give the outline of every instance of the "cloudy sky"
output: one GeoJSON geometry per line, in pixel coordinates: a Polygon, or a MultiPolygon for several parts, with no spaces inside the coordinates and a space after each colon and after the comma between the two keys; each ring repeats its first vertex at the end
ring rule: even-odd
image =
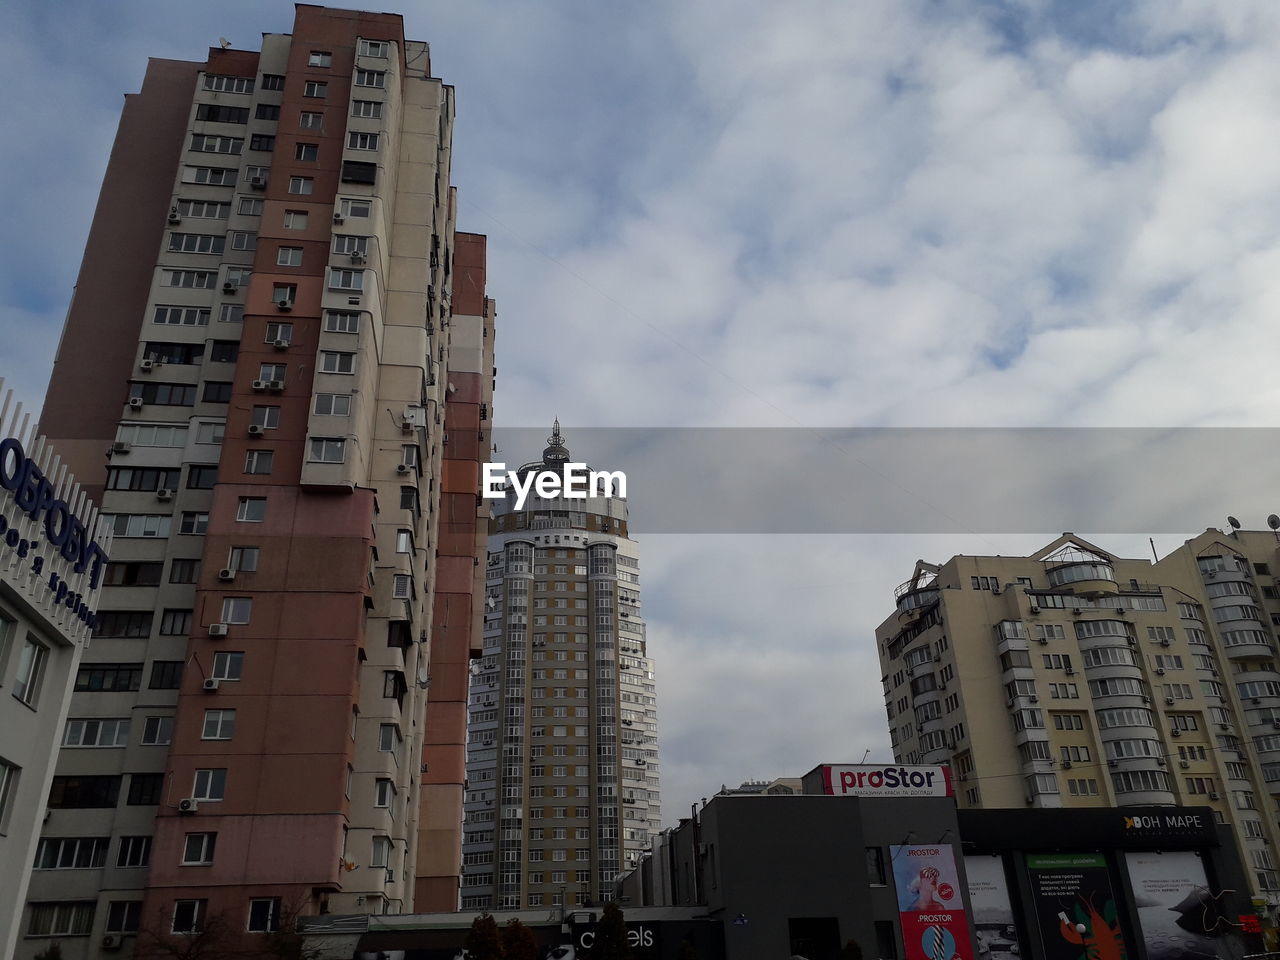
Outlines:
{"type": "MultiPolygon", "coordinates": [[[[504,426],[620,427],[1270,426],[1280,404],[1280,242],[1280,7],[1269,0],[1135,0],[1129,3],[1031,0],[655,0],[635,2],[403,2],[409,36],[432,41],[434,70],[459,91],[454,173],[462,228],[490,235],[490,292],[499,303],[497,422],[504,426]]],[[[917,556],[941,562],[954,553],[1027,553],[1061,531],[1021,537],[972,529],[964,536],[644,536],[644,602],[658,666],[666,819],[726,783],[803,772],[818,762],[889,756],[872,635],[917,556]]],[[[5,212],[1,374],[39,404],[124,94],[139,89],[147,56],[198,59],[222,35],[244,48],[291,26],[291,4],[243,0],[206,4],[21,0],[10,8],[0,72],[9,89],[9,134],[0,144],[5,212]]],[[[1092,532],[1105,547],[1145,556],[1145,538],[1092,532]]],[[[1224,505],[1192,529],[1222,522],[1237,466],[1223,471],[1224,505]]],[[[1153,530],[1165,551],[1181,536],[1153,530]]]]}

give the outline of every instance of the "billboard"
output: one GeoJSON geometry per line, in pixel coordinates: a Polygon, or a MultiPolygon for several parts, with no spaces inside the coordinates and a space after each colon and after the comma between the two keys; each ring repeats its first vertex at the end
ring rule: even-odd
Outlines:
{"type": "Polygon", "coordinates": [[[900,921],[907,960],[972,960],[973,954],[965,908],[952,847],[948,845],[903,845],[890,847],[900,921]]]}
{"type": "Polygon", "coordinates": [[[1210,892],[1202,859],[1193,851],[1129,852],[1124,856],[1137,911],[1137,927],[1144,942],[1149,960],[1193,960],[1226,956],[1221,938],[1231,927],[1218,909],[1218,901],[1210,892]]]}
{"type": "Polygon", "coordinates": [[[1126,960],[1127,950],[1105,855],[1098,853],[1075,854],[1031,854],[1026,857],[1034,903],[1034,911],[1045,960],[1126,960]]]}
{"type": "Polygon", "coordinates": [[[1003,858],[996,855],[972,855],[964,857],[969,906],[975,928],[978,953],[992,960],[1014,960],[1027,955],[1018,934],[1008,888],[1003,858]]]}
{"type": "Polygon", "coordinates": [[[949,797],[954,795],[949,768],[942,766],[860,765],[824,765],[822,769],[824,794],[841,796],[882,797],[949,797]]]}

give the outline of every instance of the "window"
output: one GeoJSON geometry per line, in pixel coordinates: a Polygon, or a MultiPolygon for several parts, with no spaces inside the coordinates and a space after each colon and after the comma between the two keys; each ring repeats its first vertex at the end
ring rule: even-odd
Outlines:
{"type": "Polygon", "coordinates": [[[314,187],[314,182],[313,178],[307,177],[291,177],[289,181],[288,192],[294,195],[311,195],[314,187]]]}
{"type": "Polygon", "coordinates": [[[351,132],[348,136],[348,148],[353,149],[377,151],[379,144],[379,139],[378,134],[374,133],[351,132]]]}
{"type": "Polygon", "coordinates": [[[250,150],[257,151],[269,152],[273,150],[275,145],[275,135],[270,135],[257,134],[250,137],[250,150]]]}
{"type": "Polygon", "coordinates": [[[225,237],[221,235],[211,235],[180,233],[171,233],[169,239],[169,252],[208,254],[220,254],[224,251],[225,243],[225,237]]]}
{"type": "Polygon", "coordinates": [[[248,931],[253,932],[273,932],[279,929],[280,898],[252,898],[249,903],[248,931]]]}
{"type": "Polygon", "coordinates": [[[99,663],[101,664],[82,664],[79,668],[74,688],[76,692],[99,692],[136,691],[140,689],[142,670],[142,664],[99,663]]]}
{"type": "Polygon", "coordinates": [[[297,291],[297,284],[280,284],[278,283],[273,285],[272,301],[278,304],[282,303],[290,305],[296,303],[297,291]]]}
{"type": "Polygon", "coordinates": [[[318,161],[318,155],[319,145],[314,143],[300,143],[295,144],[295,159],[299,161],[310,162],[318,161]]]}
{"type": "Polygon", "coordinates": [[[352,116],[357,117],[377,119],[382,117],[382,103],[377,101],[358,100],[354,100],[352,106],[352,116]]]}
{"type": "Polygon", "coordinates": [[[199,184],[221,186],[234,186],[237,180],[237,170],[232,168],[197,166],[184,166],[182,178],[183,183],[199,184]]]}
{"type": "Polygon", "coordinates": [[[33,903],[26,935],[31,937],[89,936],[92,930],[95,905],[94,901],[66,901],[56,902],[33,903]]]}
{"type": "Polygon", "coordinates": [[[345,440],[336,438],[313,438],[310,442],[310,454],[309,458],[311,462],[334,463],[343,463],[345,459],[345,440]]]}
{"type": "Polygon", "coordinates": [[[196,443],[205,444],[222,444],[225,437],[225,423],[220,421],[198,422],[196,443]]]}
{"type": "Polygon", "coordinates": [[[156,307],[153,317],[153,322],[157,324],[201,326],[208,324],[211,310],[206,307],[188,307],[172,305],[161,305],[156,307]]]}
{"type": "Polygon", "coordinates": [[[226,768],[200,769],[195,772],[192,797],[198,800],[217,801],[224,800],[226,780],[226,768]]]}
{"type": "Polygon", "coordinates": [[[360,270],[336,268],[329,268],[329,289],[340,290],[363,291],[364,270],[360,270]]]}
{"type": "Polygon", "coordinates": [[[222,681],[239,681],[242,675],[244,652],[239,652],[220,651],[214,654],[213,662],[212,677],[222,681]]]}
{"type": "Polygon", "coordinates": [[[308,66],[313,67],[331,67],[332,53],[320,51],[312,51],[309,56],[308,62],[308,66]]]}
{"type": "Polygon", "coordinates": [[[183,856],[181,861],[183,865],[209,865],[213,863],[216,840],[216,833],[208,832],[186,833],[185,838],[183,856]]]}
{"type": "Polygon", "coordinates": [[[198,103],[195,117],[197,121],[243,124],[247,123],[249,118],[249,111],[247,107],[241,107],[218,104],[198,103]]]}
{"type": "Polygon", "coordinates": [[[219,313],[219,322],[241,322],[243,318],[243,306],[239,304],[222,304],[219,313]]]}
{"type": "Polygon", "coordinates": [[[145,718],[141,744],[146,745],[167,745],[171,743],[174,724],[174,718],[170,716],[149,716],[145,718]]]}
{"type": "Polygon", "coordinates": [[[352,311],[330,311],[325,312],[325,332],[357,334],[359,330],[360,313],[352,311]]]}
{"type": "Polygon", "coordinates": [[[354,373],[354,364],[355,354],[350,352],[321,351],[321,362],[320,366],[321,372],[327,373],[348,374],[354,373]]]}
{"type": "Polygon", "coordinates": [[[409,554],[414,552],[414,540],[412,530],[406,529],[401,529],[397,531],[396,546],[396,552],[409,554]]]}
{"type": "Polygon", "coordinates": [[[172,933],[197,933],[201,931],[207,904],[207,900],[200,899],[196,900],[175,900],[171,929],[172,933]]]}
{"type": "Polygon", "coordinates": [[[391,851],[391,842],[390,838],[383,836],[375,836],[372,840],[372,844],[370,865],[377,867],[386,867],[389,863],[391,851]]]}
{"type": "Polygon", "coordinates": [[[387,57],[387,41],[382,41],[366,40],[362,39],[359,43],[359,55],[363,56],[383,58],[387,57]]]}
{"type": "Polygon", "coordinates": [[[262,103],[257,105],[255,113],[255,119],[269,121],[278,121],[280,116],[280,105],[262,103]]]}
{"type": "MultiPolygon", "coordinates": [[[[204,90],[242,94],[251,94],[254,89],[254,80],[251,78],[209,74],[204,77],[204,90]]],[[[265,84],[266,76],[264,74],[264,89],[268,89],[265,84]]]]}
{"type": "Polygon", "coordinates": [[[393,783],[390,779],[384,778],[377,778],[375,785],[375,796],[374,807],[390,808],[394,806],[396,791],[393,783]]]}
{"type": "Polygon", "coordinates": [[[1053,714],[1053,722],[1055,730],[1083,730],[1083,718],[1081,714],[1053,714]]]}
{"type": "Polygon", "coordinates": [[[196,559],[175,558],[171,561],[169,583],[192,584],[197,582],[200,568],[200,561],[196,559]]]}
{"type": "MultiPolygon", "coordinates": [[[[124,561],[107,563],[103,581],[107,586],[153,586],[159,584],[163,566],[162,562],[124,561]]],[[[3,624],[8,623],[0,617],[0,665],[5,661],[7,652],[6,633],[3,624]]]]}
{"type": "Polygon", "coordinates": [[[105,865],[107,849],[109,845],[109,838],[70,838],[66,839],[48,838],[40,839],[33,868],[45,870],[52,869],[76,869],[99,868],[105,865]]]}
{"type": "Polygon", "coordinates": [[[402,739],[398,725],[391,723],[382,723],[379,728],[379,750],[383,752],[394,752],[398,750],[402,739]]]}
{"type": "Polygon", "coordinates": [[[204,535],[207,529],[209,514],[205,512],[184,512],[181,517],[180,534],[204,535]]]}
{"type": "Polygon", "coordinates": [[[54,776],[52,782],[47,805],[54,808],[108,808],[116,806],[121,783],[121,776],[54,776]]]}
{"type": "Polygon", "coordinates": [[[342,182],[351,183],[367,184],[371,185],[376,183],[377,173],[377,163],[345,160],[342,165],[340,178],[342,182]]]}
{"type": "Polygon", "coordinates": [[[351,396],[335,394],[317,394],[314,410],[315,415],[349,416],[351,407],[351,396]]]}
{"type": "Polygon", "coordinates": [[[108,914],[105,929],[106,933],[133,933],[139,931],[142,906],[142,901],[110,901],[108,907],[108,914]]]}
{"type": "Polygon", "coordinates": [[[302,129],[321,129],[323,125],[323,112],[308,112],[304,111],[299,114],[299,127],[302,129]]]}
{"type": "Polygon", "coordinates": [[[93,636],[118,638],[131,637],[135,638],[149,636],[152,625],[152,615],[150,611],[103,611],[98,614],[93,636]]]}
{"type": "Polygon", "coordinates": [[[252,599],[243,597],[227,597],[223,599],[221,615],[221,622],[229,624],[246,624],[250,622],[252,603],[252,599]]]}
{"type": "Polygon", "coordinates": [[[272,472],[273,452],[268,450],[249,450],[246,454],[244,473],[258,475],[268,475],[272,472]]]}
{"type": "Polygon", "coordinates": [[[17,785],[21,768],[4,760],[0,759],[0,836],[7,832],[9,815],[13,805],[12,801],[17,791],[17,785]]]}
{"type": "Polygon", "coordinates": [[[130,722],[128,718],[116,719],[67,719],[62,742],[63,747],[122,747],[128,745],[130,722]]]}
{"type": "Polygon", "coordinates": [[[187,489],[212,489],[217,481],[217,465],[193,465],[188,470],[187,489]]]}
{"type": "Polygon", "coordinates": [[[43,678],[45,666],[48,656],[48,648],[29,633],[20,655],[13,685],[13,695],[19,702],[34,708],[37,702],[43,678]]]}
{"type": "Polygon", "coordinates": [[[228,567],[234,571],[253,572],[258,569],[259,548],[250,546],[238,546],[231,549],[228,567]]]}
{"type": "Polygon", "coordinates": [[[341,234],[333,237],[333,252],[337,254],[363,255],[367,254],[369,237],[365,236],[341,234]]]}
{"type": "Polygon", "coordinates": [[[239,499],[236,520],[242,522],[261,522],[265,520],[267,498],[255,498],[243,497],[239,499]]]}
{"type": "Polygon", "coordinates": [[[243,138],[237,138],[218,136],[211,136],[200,134],[193,134],[191,140],[190,151],[197,152],[217,153],[232,155],[240,155],[243,149],[244,143],[243,138]]]}
{"type": "Polygon", "coordinates": [[[136,383],[130,383],[130,397],[140,399],[145,403],[166,406],[193,406],[196,398],[196,387],[192,384],[160,383],[136,383]]]}
{"type": "Polygon", "coordinates": [[[149,689],[179,689],[183,665],[183,661],[153,661],[150,680],[148,685],[149,689]]]}
{"type": "Polygon", "coordinates": [[[307,229],[308,223],[308,215],[307,211],[286,210],[284,214],[283,225],[284,229],[297,230],[303,230],[307,229]]]}
{"type": "Polygon", "coordinates": [[[255,406],[252,408],[250,424],[260,426],[264,429],[278,429],[280,408],[276,406],[255,406]]]}
{"type": "Polygon", "coordinates": [[[355,73],[354,82],[354,86],[360,86],[376,88],[384,88],[386,73],[382,71],[374,71],[357,69],[355,73]]]}
{"type": "Polygon", "coordinates": [[[165,286],[195,289],[212,289],[216,286],[217,278],[217,273],[213,271],[183,270],[163,270],[165,286]]]}
{"type": "Polygon", "coordinates": [[[342,199],[340,202],[340,213],[345,217],[367,218],[371,216],[372,201],[368,200],[354,199],[342,199]]]}
{"type": "Polygon", "coordinates": [[[121,836],[117,857],[116,866],[123,868],[148,866],[152,838],[148,836],[121,836]]]}
{"type": "Polygon", "coordinates": [[[277,260],[277,264],[281,266],[292,266],[296,267],[302,265],[302,259],[303,249],[298,247],[287,247],[283,246],[278,249],[277,260]]]}
{"type": "Polygon", "coordinates": [[[273,381],[277,383],[283,384],[286,377],[288,365],[283,363],[262,363],[259,368],[258,379],[261,381],[273,381]]]}
{"type": "Polygon", "coordinates": [[[165,636],[188,636],[191,631],[191,619],[192,611],[188,609],[165,609],[161,618],[160,635],[165,636]]]}

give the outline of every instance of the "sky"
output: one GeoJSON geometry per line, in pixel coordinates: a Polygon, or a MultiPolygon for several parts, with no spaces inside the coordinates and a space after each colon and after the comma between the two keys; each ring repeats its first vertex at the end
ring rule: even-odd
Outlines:
{"type": "MultiPolygon", "coordinates": [[[[460,228],[489,235],[489,294],[498,301],[496,424],[542,428],[558,415],[570,442],[582,427],[1270,427],[1280,404],[1280,162],[1280,7],[1269,0],[1078,0],[651,0],[645,4],[404,1],[407,35],[432,42],[433,72],[457,88],[454,169],[460,228]]],[[[818,763],[890,758],[873,636],[917,557],[940,563],[956,553],[1031,553],[1061,529],[994,534],[963,522],[961,534],[643,534],[642,591],[658,688],[665,821],[671,822],[722,785],[803,773],[818,763]]],[[[198,59],[220,38],[254,49],[262,32],[288,32],[293,6],[273,0],[223,0],[218,4],[20,0],[9,7],[0,76],[13,91],[0,158],[6,225],[0,262],[0,372],[28,403],[40,404],[124,95],[139,89],[147,56],[198,59]]],[[[1222,508],[1188,531],[1151,531],[1162,554],[1232,511],[1232,490],[1248,464],[1222,464],[1222,508]]],[[[1147,537],[1093,530],[1084,514],[1070,527],[1121,554],[1148,556],[1147,537]]],[[[991,486],[1012,483],[993,462],[991,486]]]]}

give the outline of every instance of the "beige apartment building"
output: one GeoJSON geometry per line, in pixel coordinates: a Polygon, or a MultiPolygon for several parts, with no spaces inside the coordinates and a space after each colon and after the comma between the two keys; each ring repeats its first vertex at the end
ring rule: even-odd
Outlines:
{"type": "MultiPolygon", "coordinates": [[[[543,498],[531,493],[521,509],[509,488],[505,499],[495,500],[487,568],[483,652],[471,683],[462,891],[462,909],[512,909],[562,906],[610,899],[615,876],[633,866],[660,829],[660,783],[654,674],[640,610],[640,563],[637,545],[630,537],[625,496],[597,495],[582,499],[543,498]]],[[[571,459],[557,422],[541,458],[518,468],[520,477],[547,472],[558,475],[571,459]]]]}
{"type": "Polygon", "coordinates": [[[899,763],[950,764],[960,807],[1094,807],[1150,804],[1211,806],[1220,822],[1232,825],[1257,895],[1275,899],[1280,887],[1276,866],[1280,788],[1280,666],[1275,633],[1280,621],[1280,539],[1271,532],[1209,530],[1158,561],[1121,558],[1068,532],[1029,557],[955,556],[939,566],[919,560],[911,578],[896,590],[896,611],[876,631],[892,745],[899,763]]]}
{"type": "Polygon", "coordinates": [[[401,16],[298,4],[289,32],[265,34],[258,50],[212,48],[199,62],[151,61],[141,93],[127,97],[45,404],[43,426],[86,485],[100,491],[104,521],[115,538],[92,640],[77,671],[47,804],[15,956],[28,959],[58,941],[64,957],[128,956],[137,946],[251,952],[298,915],[455,910],[458,902],[469,658],[479,654],[486,511],[477,500],[479,465],[490,445],[495,310],[485,294],[485,238],[457,231],[451,178],[454,90],[432,74],[428,44],[405,38],[401,16]]]}

